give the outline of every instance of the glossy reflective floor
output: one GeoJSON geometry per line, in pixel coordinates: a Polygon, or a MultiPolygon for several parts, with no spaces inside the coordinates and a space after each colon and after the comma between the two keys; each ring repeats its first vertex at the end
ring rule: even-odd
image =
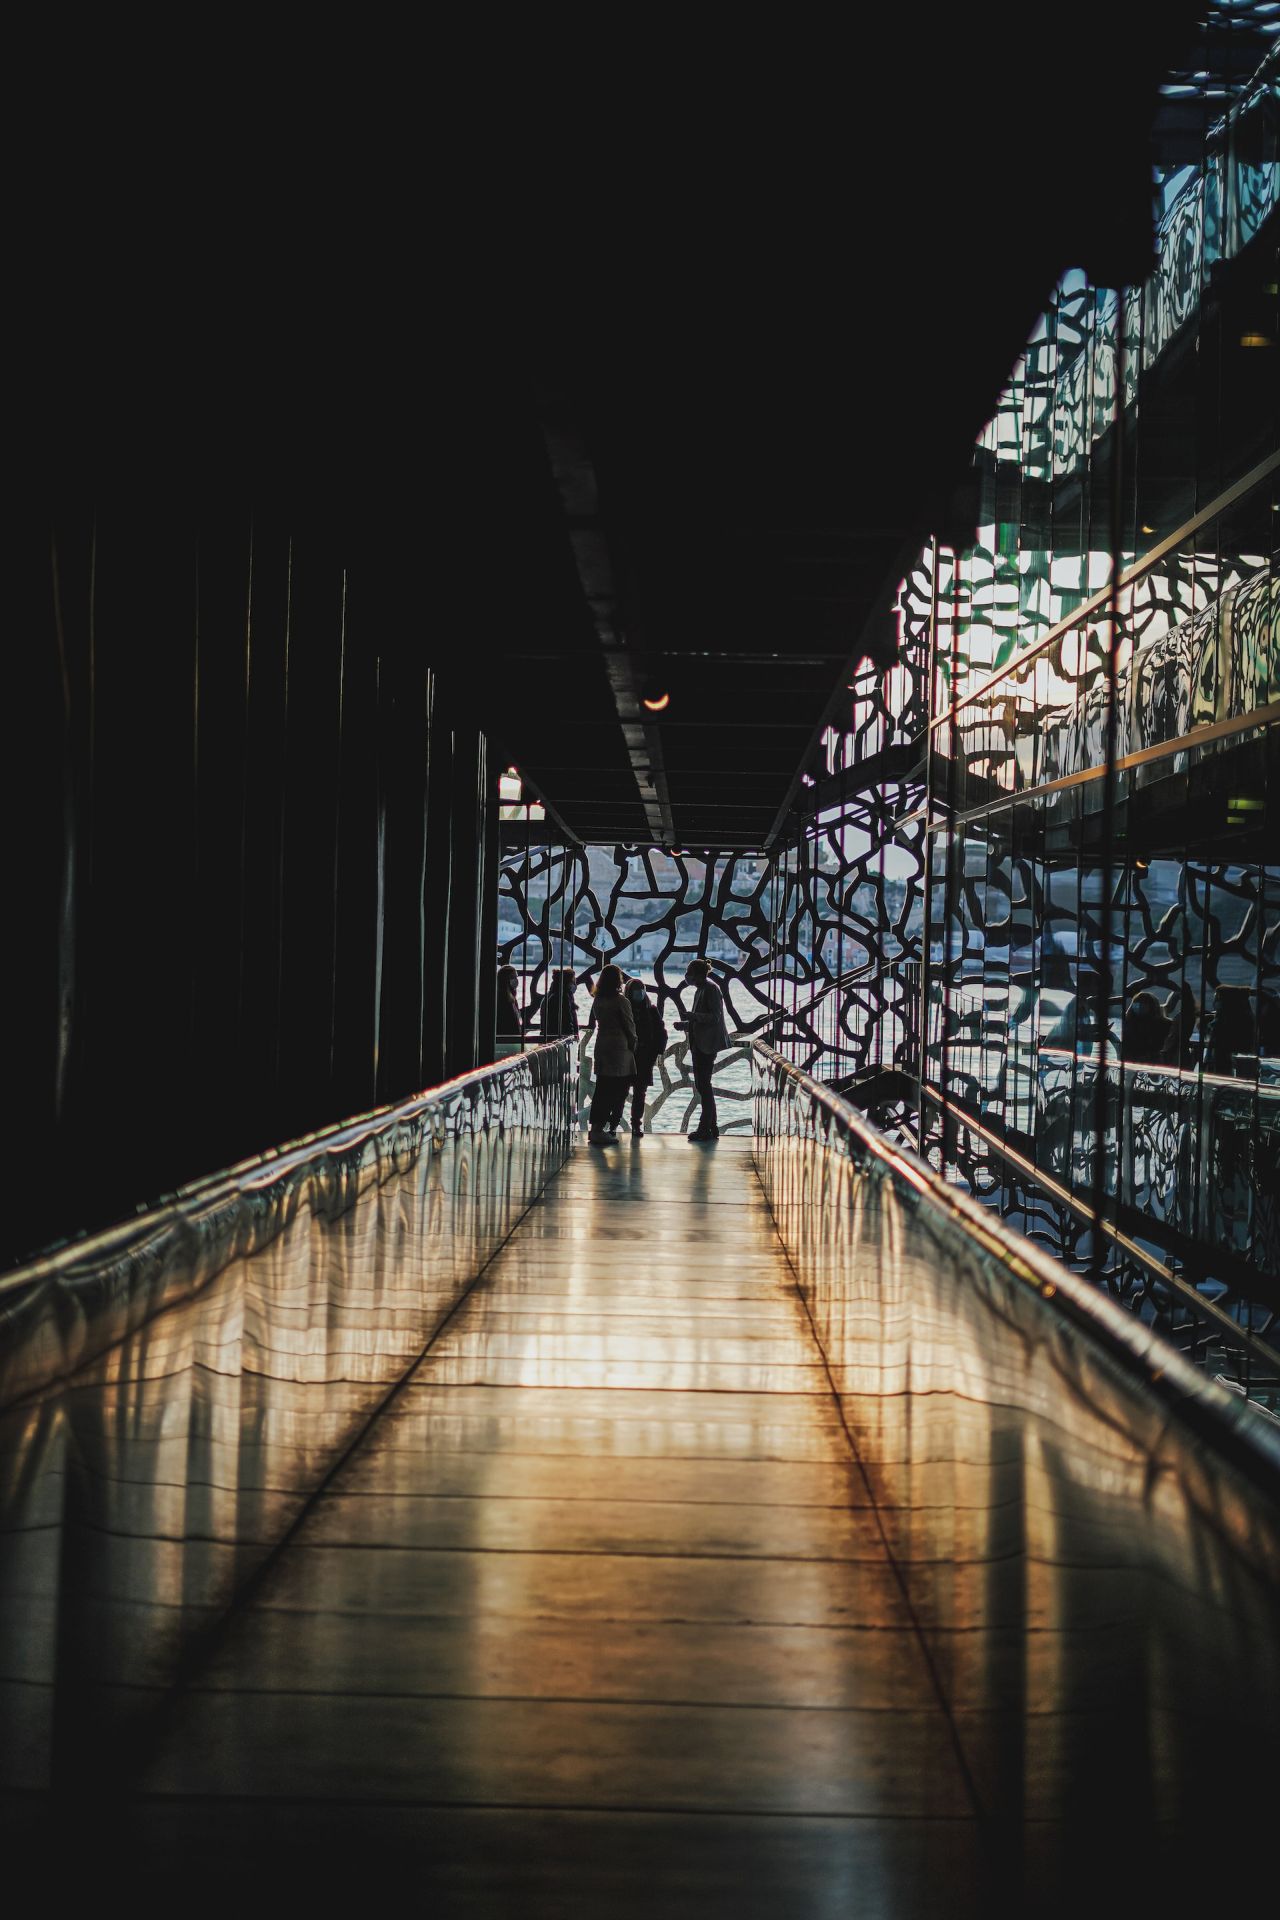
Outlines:
{"type": "MultiPolygon", "coordinates": [[[[408,1873],[429,1913],[918,1915],[1055,1910],[1063,1858],[1103,1859],[1098,1832],[1133,1843],[1102,1891],[1168,1883],[1147,1849],[1191,1818],[1200,1779],[1183,1743],[1151,1746],[1180,1676],[1134,1688],[1135,1608],[1149,1605],[1115,1540],[1092,1539],[1087,1604],[1055,1623],[1050,1570],[1037,1564],[1018,1577],[1037,1598],[1007,1632],[1011,1525],[989,1516],[990,1565],[947,1614],[951,1653],[918,1610],[921,1568],[944,1596],[962,1490],[913,1515],[906,1549],[885,1510],[892,1483],[863,1461],[765,1203],[746,1140],[705,1148],[662,1136],[570,1159],[377,1418],[309,1499],[265,1520],[261,1487],[250,1503],[261,1551],[292,1526],[241,1602],[171,1680],[149,1663],[166,1615],[221,1611],[200,1570],[215,1547],[191,1499],[163,1525],[152,1439],[146,1515],[138,1508],[140,1395],[114,1402],[115,1530],[151,1540],[142,1558],[89,1559],[100,1607],[74,1634],[85,1723],[127,1696],[133,1710],[122,1779],[73,1780],[46,1834],[77,1805],[138,1878],[286,1891],[360,1889],[408,1873]],[[1074,1661],[1083,1687],[1054,1669],[1074,1661]]],[[[1231,1638],[1224,1726],[1237,1751],[1266,1751],[1275,1674],[1240,1680],[1267,1595],[1226,1590],[1212,1567],[1191,1649],[1231,1638]]],[[[347,1388],[290,1400],[253,1427],[278,1447],[255,1456],[257,1480],[280,1482],[347,1388]]],[[[9,1819],[39,1827],[47,1800],[11,1797],[9,1819]]],[[[26,1582],[73,1578],[78,1561],[63,1539],[59,1566],[26,1582]]],[[[168,1354],[191,1315],[216,1311],[212,1299],[168,1319],[168,1354]]],[[[1223,1732],[1209,1717],[1191,1729],[1207,1756],[1223,1732]]],[[[120,1395],[120,1369],[85,1392],[120,1395]]],[[[47,1659],[69,1658],[65,1624],[47,1659]]],[[[1001,1505],[1019,1497],[1002,1473],[1001,1505]]]]}

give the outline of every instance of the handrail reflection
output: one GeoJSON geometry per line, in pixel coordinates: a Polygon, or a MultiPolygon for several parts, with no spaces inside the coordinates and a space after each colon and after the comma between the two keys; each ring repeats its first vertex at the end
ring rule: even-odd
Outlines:
{"type": "Polygon", "coordinates": [[[564,1158],[570,1139],[571,1044],[559,1039],[519,1057],[478,1068],[423,1093],[332,1125],[191,1182],[143,1214],[52,1249],[0,1277],[0,1409],[65,1377],[162,1311],[206,1285],[234,1259],[261,1249],[288,1224],[289,1208],[303,1183],[321,1177],[339,1188],[311,1198],[329,1214],[352,1204],[371,1170],[365,1150],[388,1156],[394,1170],[402,1171],[404,1156],[417,1157],[428,1134],[454,1138],[516,1121],[519,1106],[523,1125],[546,1093],[564,1110],[542,1113],[539,1125],[550,1119],[564,1158]],[[479,1129],[470,1123],[481,1108],[479,1129]]]}
{"type": "Polygon", "coordinates": [[[771,1201],[770,1157],[786,1131],[778,1124],[777,1104],[784,1097],[805,1102],[812,1116],[822,1116],[823,1147],[830,1146],[832,1131],[847,1144],[851,1158],[878,1170],[941,1220],[949,1220],[971,1245],[981,1249],[1005,1274],[1053,1305],[1054,1315],[1070,1319],[1122,1367],[1134,1386],[1152,1392],[1247,1470],[1262,1476],[1273,1495],[1280,1492],[1280,1437],[1255,1412],[1190,1365],[1177,1350],[1096,1287],[1014,1232],[969,1194],[944,1180],[913,1153],[886,1138],[841,1098],[763,1043],[755,1041],[755,1127],[758,1157],[771,1201]]]}
{"type": "Polygon", "coordinates": [[[125,1771],[158,1701],[264,1567],[334,1469],[404,1383],[443,1324],[572,1150],[574,1073],[569,1043],[556,1042],[198,1182],[149,1215],[53,1253],[8,1277],[0,1301],[0,1386],[8,1407],[0,1417],[0,1787],[95,1795],[125,1771]]]}
{"type": "Polygon", "coordinates": [[[756,1167],[823,1359],[861,1494],[871,1507],[952,1728],[980,1819],[1010,1852],[1000,1911],[1041,1912],[1069,1885],[1071,1912],[1103,1888],[1117,1856],[1153,1883],[1178,1885],[1182,1836],[1231,1835],[1233,1875],[1273,1886],[1274,1729],[1280,1722],[1280,1439],[1264,1417],[1193,1370],[1169,1344],[882,1135],[827,1089],[760,1044],[755,1051],[756,1167]],[[1098,1828],[1110,1821],[1112,1842],[1093,1848],[1098,1828]]]}

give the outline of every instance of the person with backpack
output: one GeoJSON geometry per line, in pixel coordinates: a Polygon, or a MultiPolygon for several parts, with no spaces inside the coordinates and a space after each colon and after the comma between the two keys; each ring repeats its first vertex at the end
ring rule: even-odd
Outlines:
{"type": "Polygon", "coordinates": [[[636,1071],[632,1080],[631,1129],[633,1136],[642,1138],[644,1131],[644,1116],[647,1089],[652,1085],[656,1063],[667,1045],[668,1035],[657,1006],[649,999],[644,982],[635,977],[627,982],[626,997],[631,1007],[636,1029],[635,1047],[636,1071]]]}

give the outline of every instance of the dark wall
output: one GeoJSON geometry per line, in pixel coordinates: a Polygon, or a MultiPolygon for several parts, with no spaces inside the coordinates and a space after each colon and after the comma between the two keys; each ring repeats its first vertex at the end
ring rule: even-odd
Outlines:
{"type": "Polygon", "coordinates": [[[5,1093],[4,1265],[52,1239],[109,1221],[184,1181],[333,1120],[412,1093],[492,1056],[492,966],[481,923],[496,882],[496,779],[487,742],[425,649],[404,602],[403,577],[334,527],[230,510],[184,513],[154,506],[60,516],[29,539],[25,631],[11,658],[4,905],[11,967],[5,1093]]]}

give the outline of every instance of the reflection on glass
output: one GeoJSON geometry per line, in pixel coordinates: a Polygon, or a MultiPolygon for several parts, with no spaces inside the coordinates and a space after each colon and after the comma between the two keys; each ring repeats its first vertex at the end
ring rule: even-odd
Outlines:
{"type": "Polygon", "coordinates": [[[1178,1857],[1178,1838],[1227,1818],[1241,1840],[1240,1874],[1252,1884],[1268,1857],[1271,1739],[1280,1709],[1280,1644],[1274,1631],[1280,1540],[1272,1433],[1253,1411],[1214,1388],[1087,1285],[991,1228],[981,1208],[931,1189],[926,1175],[773,1054],[756,1053],[756,1124],[762,1180],[822,1347],[853,1443],[956,1728],[957,1742],[992,1819],[1009,1821],[1026,1850],[1014,1872],[1058,1900],[1108,1808],[1149,1875],[1178,1857]],[[1244,1807],[1263,1817],[1255,1840],[1245,1840],[1244,1807]]]}
{"type": "Polygon", "coordinates": [[[165,1687],[286,1532],[316,1486],[355,1441],[566,1155],[572,1139],[571,1049],[559,1044],[465,1077],[440,1092],[349,1125],[190,1189],[166,1209],[7,1276],[0,1404],[0,1788],[101,1795],[127,1766],[165,1687]]]}

